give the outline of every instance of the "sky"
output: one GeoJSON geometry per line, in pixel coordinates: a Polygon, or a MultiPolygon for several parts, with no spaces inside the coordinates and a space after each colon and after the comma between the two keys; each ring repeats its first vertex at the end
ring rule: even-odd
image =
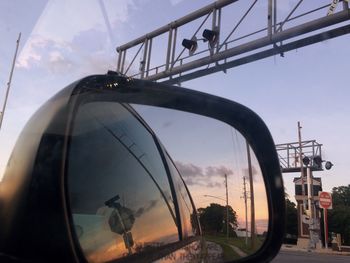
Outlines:
{"type": "MultiPolygon", "coordinates": [[[[6,0],[0,2],[0,102],[4,100],[13,55],[18,34],[22,31],[22,39],[2,127],[0,131],[0,179],[4,171],[12,149],[21,130],[30,117],[43,103],[68,84],[87,75],[105,73],[110,69],[116,69],[116,47],[168,23],[212,2],[208,0],[195,0],[191,1],[177,0],[102,0],[110,25],[106,24],[99,0],[72,1],[64,0],[40,0],[34,1],[6,0]]],[[[228,70],[226,74],[221,72],[184,83],[185,87],[228,98],[249,107],[262,117],[270,130],[276,144],[297,141],[297,121],[302,123],[302,140],[314,139],[323,145],[323,159],[332,161],[334,167],[328,171],[318,172],[313,175],[322,177],[324,191],[330,191],[333,187],[349,184],[348,157],[350,126],[349,61],[350,53],[349,44],[350,36],[346,35],[286,53],[284,57],[276,56],[228,70]]],[[[259,1],[255,15],[242,24],[242,30],[265,27],[264,13],[266,9],[266,1],[259,1]]],[[[289,196],[295,195],[292,180],[299,174],[286,174],[282,176],[289,196]]],[[[279,1],[279,11],[282,17],[296,4],[297,0],[279,1]]],[[[242,0],[236,6],[228,9],[238,16],[232,16],[236,21],[245,9],[242,0]]],[[[311,6],[331,2],[330,0],[308,2],[300,8],[305,10],[311,6]]],[[[223,34],[230,31],[234,25],[227,16],[223,29],[223,34]]],[[[189,25],[179,36],[185,36],[197,29],[189,25]]],[[[160,60],[165,57],[160,51],[154,60],[160,60]]],[[[155,45],[164,47],[166,42],[161,42],[155,45]]]]}

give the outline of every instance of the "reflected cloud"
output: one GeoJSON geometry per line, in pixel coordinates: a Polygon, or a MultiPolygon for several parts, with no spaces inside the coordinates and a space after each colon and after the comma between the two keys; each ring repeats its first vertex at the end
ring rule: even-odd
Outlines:
{"type": "Polygon", "coordinates": [[[177,161],[175,161],[175,164],[178,169],[183,177],[183,178],[188,177],[204,177],[205,175],[203,169],[200,167],[190,163],[185,163],[187,164],[177,161]]]}
{"type": "Polygon", "coordinates": [[[232,175],[234,174],[232,170],[224,166],[218,166],[220,167],[214,166],[209,166],[207,167],[206,168],[206,174],[207,176],[211,176],[224,175],[224,174],[228,175],[232,175]]]}
{"type": "MultiPolygon", "coordinates": [[[[253,180],[256,181],[257,179],[256,180],[256,175],[260,174],[259,173],[259,171],[254,167],[256,166],[252,166],[252,172],[253,180]]],[[[249,177],[249,170],[248,168],[244,168],[242,169],[243,175],[244,177],[248,179],[249,177]]]]}
{"type": "Polygon", "coordinates": [[[208,166],[203,169],[203,168],[194,164],[190,163],[184,163],[177,161],[175,161],[176,166],[185,181],[187,185],[192,186],[190,185],[204,186],[210,188],[218,187],[222,187],[224,184],[216,181],[212,181],[211,179],[222,179],[224,175],[233,175],[234,173],[230,168],[223,166],[208,166]]]}
{"type": "Polygon", "coordinates": [[[145,206],[140,208],[136,211],[134,215],[135,217],[139,217],[143,214],[149,211],[157,205],[158,201],[159,200],[152,200],[145,206]]]}

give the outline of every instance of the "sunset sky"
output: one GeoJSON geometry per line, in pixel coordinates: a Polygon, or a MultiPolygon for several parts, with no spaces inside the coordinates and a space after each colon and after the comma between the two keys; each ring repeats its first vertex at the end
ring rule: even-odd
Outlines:
{"type": "MultiPolygon", "coordinates": [[[[39,0],[35,1],[7,0],[0,2],[0,32],[1,36],[0,55],[0,100],[4,99],[7,82],[18,33],[22,31],[22,39],[2,128],[0,132],[0,179],[4,171],[12,149],[21,130],[29,118],[43,103],[57,92],[72,82],[87,75],[106,73],[108,69],[116,69],[116,47],[168,23],[212,2],[208,0],[195,0],[191,1],[177,0],[103,0],[112,31],[108,30],[99,0],[72,1],[66,0],[39,0]]],[[[276,56],[228,70],[226,75],[222,72],[184,83],[185,87],[221,96],[238,102],[251,108],[263,118],[269,128],[276,144],[297,141],[297,121],[302,121],[302,136],[304,140],[314,139],[323,144],[323,157],[335,164],[332,170],[314,173],[322,178],[324,190],[330,191],[333,187],[349,184],[348,155],[350,127],[349,61],[350,53],[349,45],[350,35],[340,37],[286,53],[284,57],[276,56]]],[[[190,167],[202,172],[201,176],[207,176],[205,171],[218,171],[219,167],[227,169],[230,187],[229,196],[240,204],[236,206],[241,220],[243,211],[241,195],[243,191],[242,167],[227,167],[231,156],[227,154],[221,158],[217,151],[213,161],[210,157],[184,150],[182,158],[175,158],[176,153],[175,149],[173,158],[186,168],[190,167]]],[[[259,1],[254,19],[250,17],[242,25],[241,33],[245,30],[265,27],[266,1],[259,1]]],[[[222,187],[224,178],[217,175],[216,179],[211,179],[213,195],[225,196],[222,187]]],[[[285,17],[298,1],[294,0],[279,1],[279,14],[285,17]]],[[[293,177],[300,174],[284,174],[284,181],[288,193],[293,199],[294,193],[293,177]]],[[[197,202],[205,205],[215,201],[201,196],[204,192],[197,186],[188,184],[199,192],[193,195],[197,202]]],[[[305,1],[300,8],[305,10],[329,3],[329,0],[305,1]]],[[[222,29],[223,34],[231,31],[240,16],[236,15],[231,23],[225,23],[222,29]]],[[[158,42],[159,52],[154,61],[163,60],[165,55],[159,51],[166,44],[158,42]]],[[[243,1],[239,1],[239,8],[232,7],[229,11],[244,13],[243,1]]],[[[189,129],[187,136],[200,138],[201,132],[189,129]]],[[[194,32],[196,28],[190,26],[182,33],[184,37],[194,32]]],[[[226,129],[227,140],[232,143],[231,131],[226,129]]],[[[236,142],[236,149],[245,145],[236,142]]],[[[174,148],[180,145],[176,141],[174,148]]],[[[231,147],[232,155],[236,154],[231,147]]],[[[265,217],[263,212],[258,216],[265,217]]],[[[259,189],[259,181],[255,186],[259,189]]],[[[131,70],[137,71],[137,67],[131,70]]]]}

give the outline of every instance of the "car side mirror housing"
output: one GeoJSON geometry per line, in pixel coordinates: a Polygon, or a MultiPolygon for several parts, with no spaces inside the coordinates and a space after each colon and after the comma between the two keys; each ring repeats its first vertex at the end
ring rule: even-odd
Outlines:
{"type": "Polygon", "coordinates": [[[0,255],[28,260],[40,260],[104,262],[116,260],[122,262],[147,262],[173,259],[185,261],[190,258],[199,262],[214,256],[217,261],[261,262],[270,260],[279,252],[284,233],[284,188],[278,159],[273,140],[264,122],[251,110],[235,102],[193,90],[115,75],[93,75],[71,84],[42,106],[27,124],[17,142],[0,186],[0,255]]]}

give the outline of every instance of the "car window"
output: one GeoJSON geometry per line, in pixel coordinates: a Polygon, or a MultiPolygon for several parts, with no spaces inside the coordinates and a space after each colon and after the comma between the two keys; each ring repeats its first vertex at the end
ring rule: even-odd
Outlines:
{"type": "Polygon", "coordinates": [[[196,212],[190,198],[189,193],[182,178],[170,157],[166,155],[167,160],[172,177],[174,182],[174,186],[176,190],[179,206],[182,212],[181,217],[183,236],[185,238],[199,234],[199,228],[197,216],[196,212]]]}
{"type": "Polygon", "coordinates": [[[142,251],[151,247],[175,242],[179,239],[174,210],[174,205],[166,172],[156,144],[151,134],[130,111],[121,104],[110,102],[87,103],[80,107],[74,120],[68,155],[68,167],[67,172],[70,202],[76,232],[82,250],[90,262],[98,262],[115,259],[142,251]]]}

